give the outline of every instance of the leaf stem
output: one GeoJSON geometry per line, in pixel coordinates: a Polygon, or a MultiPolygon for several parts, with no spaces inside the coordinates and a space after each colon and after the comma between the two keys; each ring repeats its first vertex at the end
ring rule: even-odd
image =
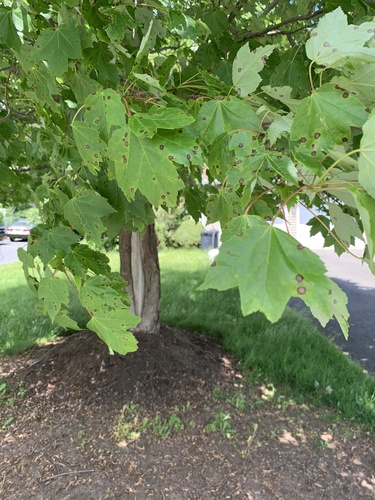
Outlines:
{"type": "Polygon", "coordinates": [[[244,213],[244,215],[247,215],[250,209],[260,198],[271,190],[272,189],[268,188],[253,199],[249,204],[246,209],[244,213]]]}
{"type": "Polygon", "coordinates": [[[272,224],[274,224],[275,220],[276,220],[280,213],[280,212],[284,210],[284,208],[293,197],[300,192],[308,188],[304,185],[297,190],[291,194],[281,203],[279,208],[276,213],[274,217],[273,216],[272,224]]]}
{"type": "Polygon", "coordinates": [[[321,177],[319,177],[317,181],[314,185],[314,186],[319,185],[319,184],[330,171],[336,166],[344,159],[354,154],[360,153],[361,151],[361,149],[356,149],[352,151],[347,153],[334,162],[323,174],[321,177]]]}
{"type": "Polygon", "coordinates": [[[312,73],[312,69],[313,61],[312,61],[309,66],[309,77],[311,88],[312,93],[316,92],[315,91],[314,85],[313,82],[312,73]]]}
{"type": "Polygon", "coordinates": [[[74,116],[72,120],[71,125],[75,122],[76,118],[79,113],[84,107],[84,105],[82,105],[77,111],[74,116]]]}

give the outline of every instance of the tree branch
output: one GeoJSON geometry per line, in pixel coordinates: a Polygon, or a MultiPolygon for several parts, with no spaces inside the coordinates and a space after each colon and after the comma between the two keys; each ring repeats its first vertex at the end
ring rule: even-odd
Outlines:
{"type": "MultiPolygon", "coordinates": [[[[272,33],[273,32],[277,32],[274,34],[283,34],[277,31],[280,27],[297,22],[310,20],[324,13],[324,9],[320,9],[302,16],[296,16],[285,20],[281,22],[274,25],[270,26],[259,32],[253,33],[248,33],[243,36],[243,40],[247,40],[264,36],[272,33]]],[[[287,33],[292,33],[291,31],[287,33]]]]}
{"type": "Polygon", "coordinates": [[[261,15],[264,16],[268,14],[279,2],[281,0],[274,0],[262,11],[261,15]]]}
{"type": "Polygon", "coordinates": [[[230,14],[229,13],[228,20],[227,18],[229,24],[234,20],[238,12],[240,11],[242,7],[242,3],[239,1],[238,1],[230,14]]]}

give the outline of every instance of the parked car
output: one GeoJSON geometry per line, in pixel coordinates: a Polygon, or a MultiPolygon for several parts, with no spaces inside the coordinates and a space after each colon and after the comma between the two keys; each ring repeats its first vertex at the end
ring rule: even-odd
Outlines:
{"type": "Polygon", "coordinates": [[[33,226],[26,220],[22,219],[13,223],[13,224],[6,228],[6,232],[5,233],[10,239],[12,241],[19,239],[27,241],[31,230],[33,226]]]}
{"type": "Polygon", "coordinates": [[[6,233],[5,235],[6,230],[5,226],[1,226],[0,224],[0,241],[2,241],[5,237],[6,239],[6,233]]]}

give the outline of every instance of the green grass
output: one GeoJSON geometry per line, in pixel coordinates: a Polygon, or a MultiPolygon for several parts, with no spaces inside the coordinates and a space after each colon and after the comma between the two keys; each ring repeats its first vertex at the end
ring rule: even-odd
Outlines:
{"type": "MultiPolygon", "coordinates": [[[[21,263],[17,261],[8,264],[0,265],[0,356],[16,354],[23,352],[37,344],[47,342],[52,340],[63,333],[62,329],[51,324],[49,317],[41,315],[37,311],[39,302],[27,285],[24,276],[21,263]]],[[[84,326],[84,313],[77,300],[73,300],[71,315],[80,325],[84,326]]]]}
{"type": "Polygon", "coordinates": [[[191,250],[179,250],[174,252],[166,251],[159,254],[162,272],[162,299],[161,303],[162,321],[170,325],[200,332],[208,336],[219,337],[226,350],[240,359],[243,366],[251,372],[253,377],[264,378],[282,388],[284,392],[299,400],[308,400],[310,404],[319,405],[326,404],[338,410],[341,415],[348,419],[356,419],[375,431],[375,378],[365,373],[363,368],[349,359],[328,339],[312,325],[310,321],[294,311],[287,309],[281,319],[275,324],[270,323],[261,312],[243,318],[240,309],[238,290],[219,292],[212,290],[200,291],[196,290],[204,278],[210,264],[206,252],[191,250]]]}
{"type": "MultiPolygon", "coordinates": [[[[250,373],[253,378],[272,383],[290,397],[316,405],[326,404],[337,409],[342,416],[365,424],[375,432],[375,378],[365,373],[359,365],[351,361],[313,326],[308,320],[292,310],[287,310],[279,322],[272,324],[260,313],[245,317],[241,314],[237,289],[220,292],[214,290],[197,291],[197,287],[201,284],[210,265],[207,254],[199,250],[163,250],[160,254],[162,289],[161,314],[163,322],[220,339],[225,349],[240,359],[241,363],[250,373]]],[[[6,355],[20,353],[36,344],[55,338],[62,331],[53,327],[48,317],[41,316],[36,311],[38,302],[25,283],[20,262],[0,265],[0,355],[6,355]]],[[[72,316],[84,326],[84,319],[82,309],[75,301],[72,316]]],[[[118,254],[109,253],[112,269],[118,269],[119,262],[118,254]]]]}

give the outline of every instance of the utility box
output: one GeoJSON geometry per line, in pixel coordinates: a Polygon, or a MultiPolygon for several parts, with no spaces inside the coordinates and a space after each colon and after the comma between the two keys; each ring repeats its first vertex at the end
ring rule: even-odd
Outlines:
{"type": "Polygon", "coordinates": [[[202,231],[201,232],[201,245],[200,245],[202,250],[206,250],[219,247],[219,231],[217,230],[204,230],[202,231]]]}

